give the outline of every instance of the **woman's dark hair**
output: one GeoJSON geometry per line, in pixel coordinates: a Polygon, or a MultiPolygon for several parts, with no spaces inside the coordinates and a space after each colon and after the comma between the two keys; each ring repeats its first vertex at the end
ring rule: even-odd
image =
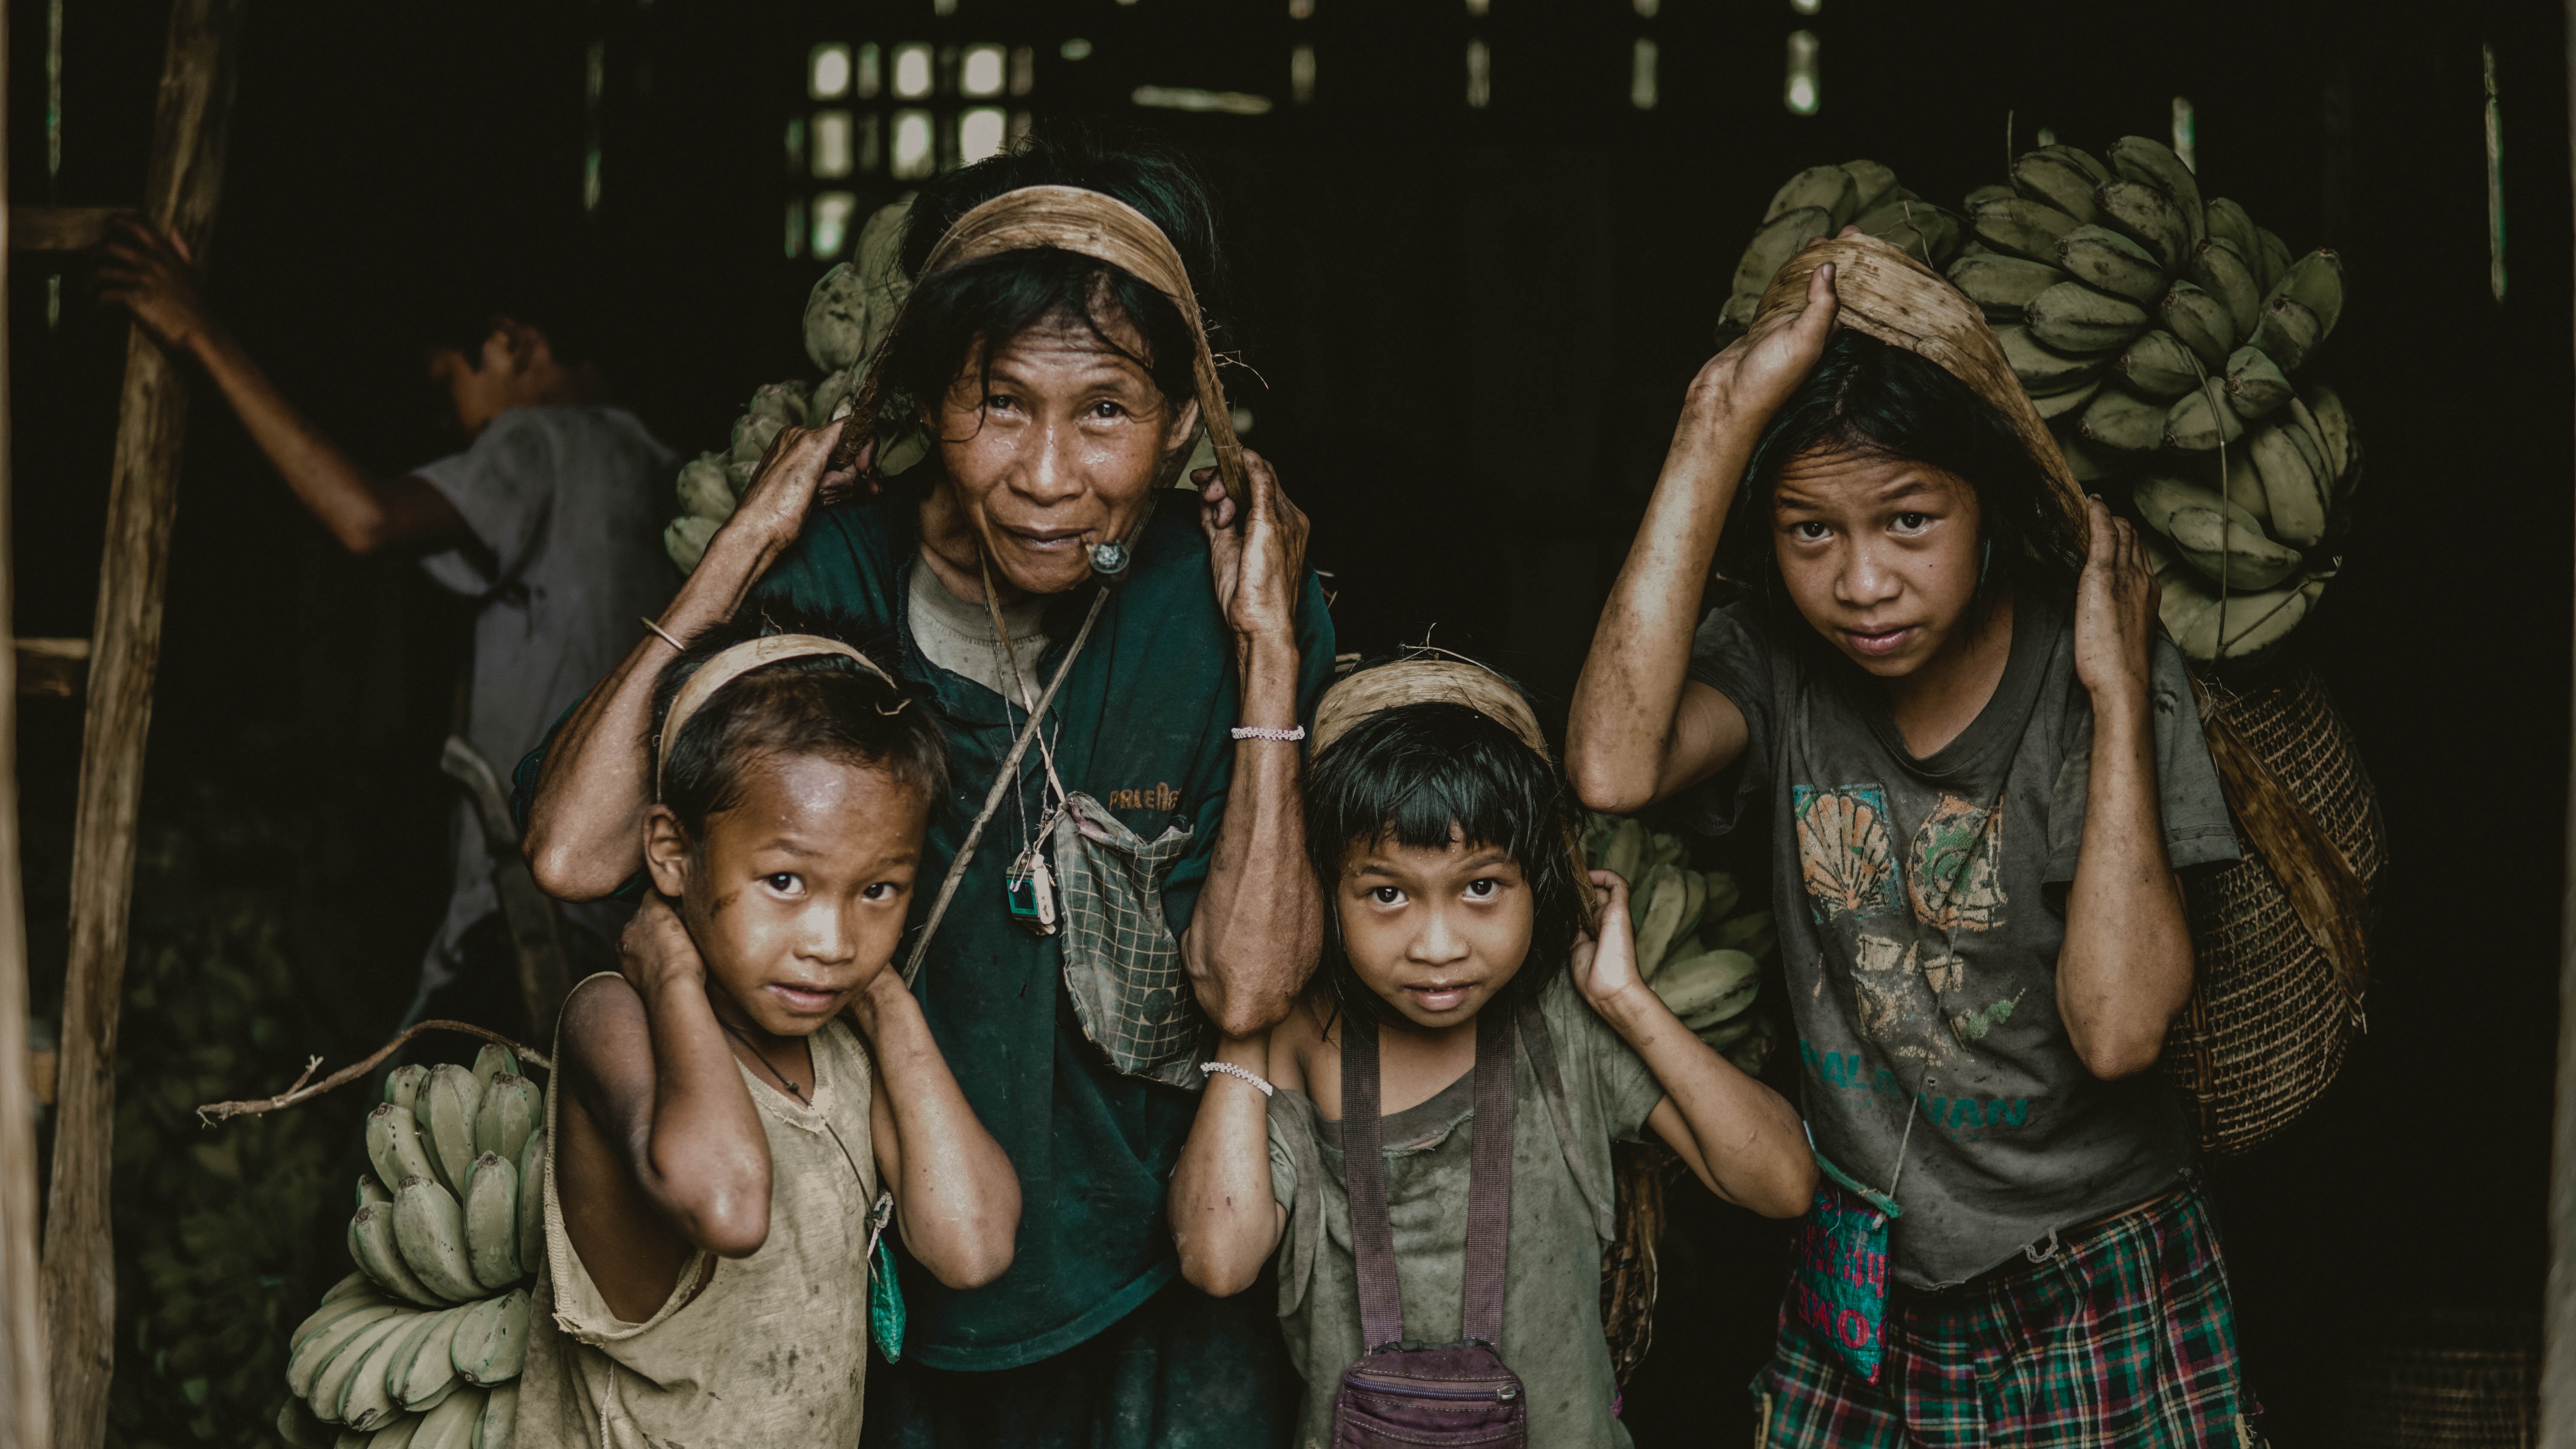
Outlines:
{"type": "MultiPolygon", "coordinates": [[[[887,772],[899,783],[936,798],[947,789],[945,741],[926,707],[917,707],[907,693],[842,655],[792,658],[754,670],[726,685],[685,720],[661,765],[659,799],[672,810],[692,840],[702,839],[706,817],[737,805],[750,768],[763,757],[817,755],[887,772]]],[[[717,624],[696,635],[656,686],[647,755],[660,759],[662,726],[679,691],[697,670],[724,648],[776,633],[811,633],[849,643],[873,659],[894,659],[890,636],[872,637],[822,621],[790,620],[773,610],[759,618],[717,624]]]]}
{"type": "MultiPolygon", "coordinates": [[[[1537,995],[1572,944],[1584,920],[1588,881],[1577,876],[1570,850],[1570,796],[1557,769],[1506,726],[1466,704],[1426,701],[1387,709],[1361,719],[1311,765],[1305,793],[1305,826],[1310,857],[1329,903],[1336,899],[1350,847],[1389,837],[1403,846],[1444,849],[1457,833],[1469,844],[1499,847],[1519,866],[1533,894],[1534,926],[1529,956],[1486,1010],[1509,1010],[1537,995]]],[[[1357,976],[1341,946],[1337,908],[1329,909],[1324,969],[1343,1010],[1380,1026],[1401,1018],[1357,976]]]]}
{"type": "MultiPolygon", "coordinates": [[[[1162,292],[1123,270],[1077,252],[1040,248],[1010,251],[944,271],[915,285],[905,309],[903,326],[887,343],[881,412],[916,418],[946,394],[983,341],[986,368],[997,346],[1051,320],[1077,319],[1104,345],[1144,367],[1175,409],[1195,398],[1195,341],[1186,320],[1162,292]],[[1122,321],[1134,328],[1142,353],[1120,345],[1111,334],[1122,321]]],[[[1225,279],[1210,197],[1202,181],[1181,154],[1155,142],[1128,137],[1107,142],[1072,128],[1037,136],[1010,152],[926,182],[913,204],[903,251],[904,272],[916,277],[940,237],[972,209],[1010,190],[1060,184],[1100,192],[1135,208],[1165,232],[1185,266],[1212,340],[1219,334],[1225,279]]]]}
{"type": "Polygon", "coordinates": [[[1983,538],[1990,549],[1981,594],[2000,581],[2064,602],[2073,597],[2081,556],[2051,482],[2007,418],[1951,373],[1916,353],[1846,328],[1836,332],[1813,372],[1782,407],[1758,440],[1725,528],[1721,569],[1761,598],[1771,598],[1777,575],[1773,498],[1779,475],[1792,459],[1812,450],[1921,462],[1962,478],[1977,496],[1983,538]]]}

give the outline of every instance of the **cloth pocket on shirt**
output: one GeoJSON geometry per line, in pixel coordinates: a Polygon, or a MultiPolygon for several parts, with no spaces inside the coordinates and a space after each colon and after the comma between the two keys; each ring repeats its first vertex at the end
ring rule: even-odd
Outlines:
{"type": "Polygon", "coordinates": [[[1789,1294],[1791,1315],[1833,1348],[1847,1367],[1874,1386],[1884,1360],[1883,1324],[1888,1296],[1888,1225],[1902,1211],[1891,1197],[1861,1185],[1817,1153],[1815,1159],[1824,1176],[1802,1225],[1789,1294]]]}
{"type": "Polygon", "coordinates": [[[1086,1035],[1120,1072],[1199,1091],[1205,1078],[1193,1068],[1210,1028],[1187,974],[1160,900],[1161,883],[1190,848],[1192,829],[1178,820],[1155,841],[1146,842],[1093,797],[1075,791],[1067,796],[1052,833],[1052,850],[1061,896],[1063,972],[1076,1015],[1086,1035]]]}

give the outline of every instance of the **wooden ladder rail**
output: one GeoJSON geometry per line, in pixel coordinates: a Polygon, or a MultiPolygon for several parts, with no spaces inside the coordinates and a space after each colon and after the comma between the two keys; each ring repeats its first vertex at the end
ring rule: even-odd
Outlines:
{"type": "MultiPolygon", "coordinates": [[[[186,383],[177,365],[136,327],[130,330],[107,508],[106,538],[92,640],[71,871],[71,937],[65,985],[54,1153],[40,1272],[50,1371],[52,1442],[59,1449],[96,1449],[103,1441],[115,1343],[115,1271],[110,1212],[115,1047],[126,953],[137,820],[186,412],[186,383]]],[[[220,192],[233,95],[243,0],[177,0],[171,11],[141,214],[152,225],[177,232],[202,259],[220,192]]]]}

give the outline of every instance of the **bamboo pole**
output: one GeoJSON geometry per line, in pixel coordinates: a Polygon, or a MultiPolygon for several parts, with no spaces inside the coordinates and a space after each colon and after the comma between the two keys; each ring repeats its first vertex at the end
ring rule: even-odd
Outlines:
{"type": "MultiPolygon", "coordinates": [[[[2568,872],[2562,903],[2559,1036],[2554,1109],[2553,1156],[2549,1201],[2550,1253],[2544,1292],[2544,1345],[2538,1449],[2576,1449],[2576,773],[2571,773],[2565,867],[2568,872]]],[[[2565,9],[2570,115],[2571,187],[2576,187],[2576,0],[2568,0],[2565,9]]],[[[2571,706],[2571,771],[2576,771],[2576,706],[2571,706]]]]}
{"type": "MultiPolygon", "coordinates": [[[[29,1066],[29,998],[16,781],[16,649],[0,651],[0,1449],[45,1449],[50,1442],[50,1400],[38,1271],[35,1111],[29,1066]]],[[[8,246],[16,238],[6,220],[0,220],[0,639],[12,638],[11,434],[8,398],[8,246]]],[[[0,117],[8,114],[7,0],[0,0],[0,117]]],[[[0,145],[0,197],[7,192],[6,148],[0,145]]]]}
{"type": "MultiPolygon", "coordinates": [[[[185,419],[186,387],[177,365],[137,328],[131,329],[107,507],[107,529],[94,627],[71,871],[71,936],[65,988],[55,1147],[41,1268],[51,1368],[53,1443],[60,1449],[94,1449],[103,1442],[115,1336],[115,1275],[109,1194],[116,1043],[139,805],[185,419]]],[[[242,0],[176,0],[171,12],[142,211],[151,224],[178,232],[201,260],[220,191],[242,0]]]]}

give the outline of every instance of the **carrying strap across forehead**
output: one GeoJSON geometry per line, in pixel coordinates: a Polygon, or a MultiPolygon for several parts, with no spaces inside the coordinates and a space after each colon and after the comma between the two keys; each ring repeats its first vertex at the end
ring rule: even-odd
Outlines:
{"type": "MultiPolygon", "coordinates": [[[[1179,312],[1192,334],[1194,379],[1202,418],[1225,488],[1239,503],[1243,497],[1244,464],[1199,308],[1185,265],[1165,233],[1139,210],[1103,193],[1073,186],[1047,185],[1016,189],[989,200],[961,217],[940,239],[919,273],[912,295],[918,297],[920,282],[954,268],[1011,251],[1051,248],[1084,255],[1117,268],[1159,290],[1179,312]]],[[[885,358],[894,350],[891,340],[878,349],[854,395],[851,417],[861,425],[844,433],[829,464],[834,470],[851,467],[875,420],[885,358]]],[[[892,333],[900,334],[913,301],[909,297],[892,333]]]]}
{"type": "Polygon", "coordinates": [[[765,636],[734,645],[709,658],[684,683],[670,707],[659,736],[655,762],[655,796],[662,794],[663,776],[671,749],[689,720],[721,690],[748,673],[779,662],[806,657],[845,656],[892,687],[896,684],[887,672],[854,647],[840,641],[809,634],[780,634],[765,636]]]}

